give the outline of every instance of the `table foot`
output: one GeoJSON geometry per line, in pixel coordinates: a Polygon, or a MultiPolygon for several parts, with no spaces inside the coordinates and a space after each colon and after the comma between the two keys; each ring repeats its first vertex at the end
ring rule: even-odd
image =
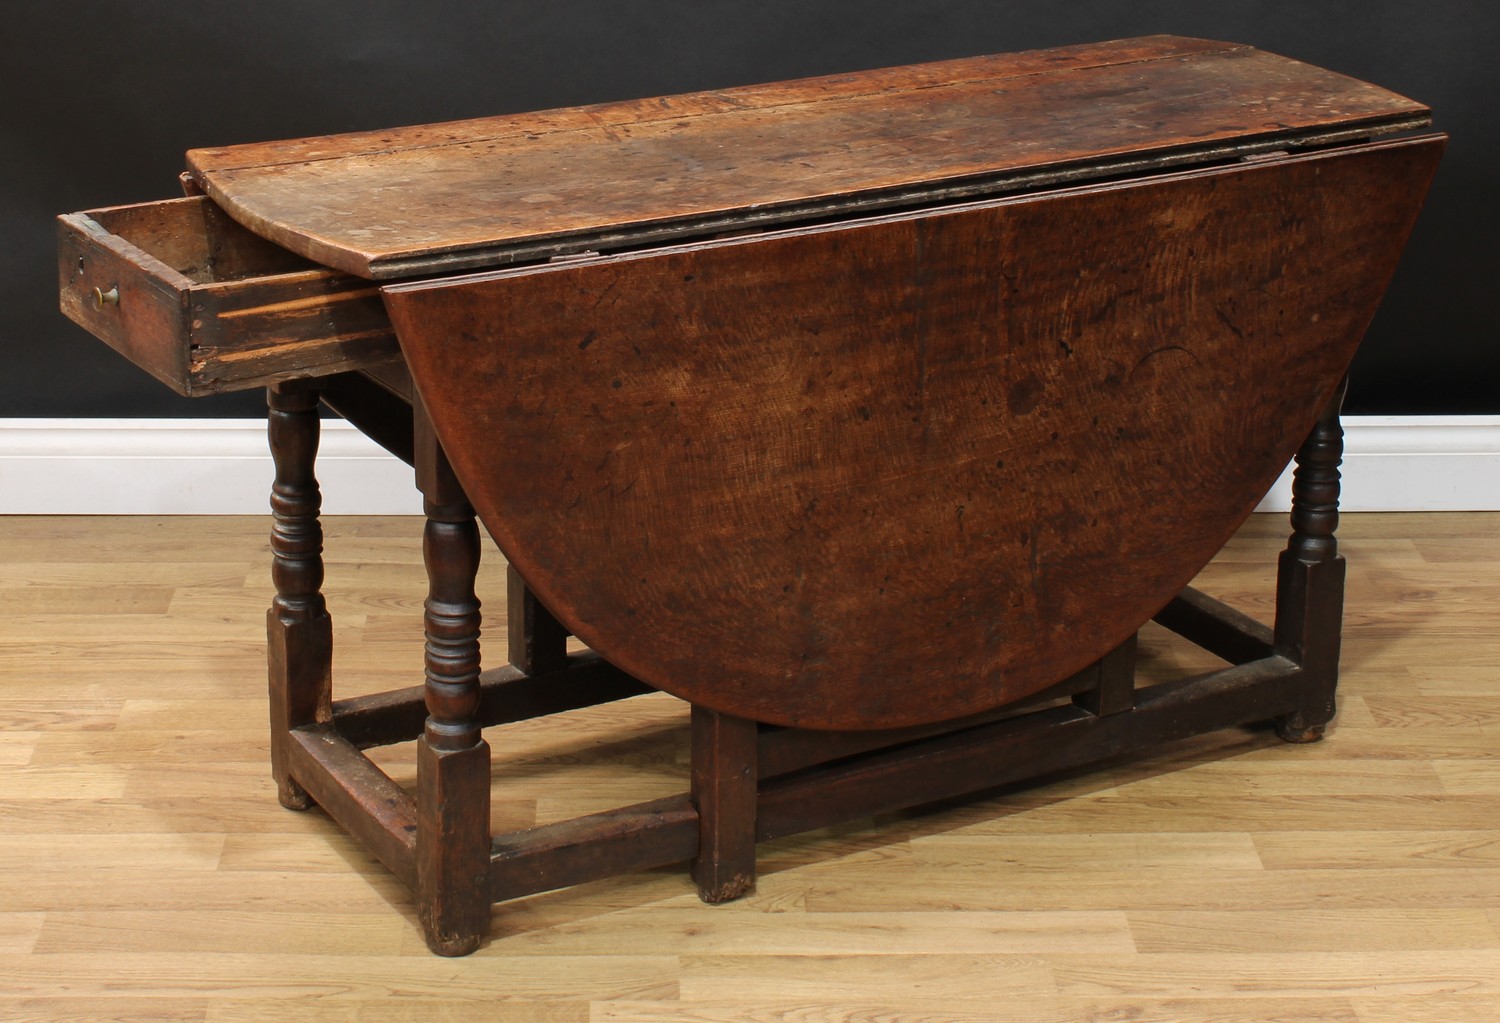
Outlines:
{"type": "Polygon", "coordinates": [[[1320,741],[1324,738],[1326,724],[1308,724],[1303,714],[1300,712],[1276,718],[1273,722],[1277,736],[1288,743],[1301,744],[1308,744],[1320,741]]]}
{"type": "Polygon", "coordinates": [[[295,780],[288,778],[276,778],[278,802],[286,809],[297,811],[305,811],[311,809],[315,804],[311,797],[295,780]]]}

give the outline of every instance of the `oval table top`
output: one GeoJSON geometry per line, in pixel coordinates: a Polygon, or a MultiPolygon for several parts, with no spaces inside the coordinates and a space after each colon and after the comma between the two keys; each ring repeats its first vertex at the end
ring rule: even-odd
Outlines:
{"type": "Polygon", "coordinates": [[[1037,692],[1109,652],[1174,597],[1223,545],[1284,468],[1337,388],[1395,266],[1443,147],[1433,136],[975,203],[963,207],[385,287],[386,303],[423,403],[481,519],[542,602],[589,646],[643,681],[713,709],[761,721],[817,728],[891,728],[978,713],[1037,692]]]}

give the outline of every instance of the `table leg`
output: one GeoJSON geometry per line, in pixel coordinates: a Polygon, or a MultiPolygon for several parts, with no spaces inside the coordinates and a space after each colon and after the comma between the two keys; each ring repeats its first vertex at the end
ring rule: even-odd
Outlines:
{"type": "Polygon", "coordinates": [[[306,809],[313,804],[306,791],[292,778],[288,764],[289,731],[299,726],[331,722],[331,621],[320,589],[324,578],[319,488],[314,471],[319,438],[318,390],[299,383],[278,384],[268,389],[268,436],[276,473],[271,496],[273,526],[271,535],[272,577],[276,592],[267,619],[272,769],[281,803],[290,809],[306,809]]]}
{"type": "Polygon", "coordinates": [[[1320,739],[1335,710],[1345,572],[1345,561],[1338,552],[1336,537],[1343,437],[1339,415],[1348,380],[1343,381],[1296,457],[1292,493],[1291,538],[1279,561],[1274,638],[1275,652],[1302,666],[1305,701],[1298,710],[1275,719],[1277,734],[1289,742],[1311,742],[1320,739]]]}
{"type": "Polygon", "coordinates": [[[1135,703],[1135,673],[1137,653],[1137,636],[1133,633],[1119,646],[1103,657],[1094,667],[1097,673],[1095,686],[1071,698],[1074,704],[1097,716],[1107,716],[1132,710],[1135,703]]]}
{"type": "Polygon", "coordinates": [[[430,589],[425,606],[425,699],[428,715],[417,749],[417,901],[428,945],[440,955],[456,956],[475,951],[490,928],[490,752],[477,719],[480,697],[480,605],[474,590],[480,555],[480,538],[472,509],[420,405],[414,410],[416,471],[426,516],[423,551],[430,589]]]}
{"type": "Polygon", "coordinates": [[[736,898],[754,887],[758,777],[757,758],[758,728],[754,721],[722,714],[694,705],[691,712],[691,798],[699,817],[699,849],[691,870],[702,901],[717,904],[736,898]]]}
{"type": "Polygon", "coordinates": [[[508,659],[513,666],[529,675],[539,675],[563,669],[567,662],[567,631],[535,597],[513,566],[507,566],[507,603],[508,659]]]}

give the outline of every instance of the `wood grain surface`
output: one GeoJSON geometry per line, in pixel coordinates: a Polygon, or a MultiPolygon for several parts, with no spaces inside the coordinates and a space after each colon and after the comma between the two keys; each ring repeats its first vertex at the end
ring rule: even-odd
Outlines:
{"type": "Polygon", "coordinates": [[[539,598],[572,632],[638,679],[725,713],[775,723],[828,728],[894,727],[975,713],[1043,689],[1107,653],[1163,606],[1216,552],[1286,464],[1339,382],[1387,283],[1443,146],[1429,138],[986,203],[960,209],[384,289],[416,385],[480,517],[539,598]]]}
{"type": "Polygon", "coordinates": [[[954,61],[688,95],[305,140],[191,151],[187,160],[195,182],[236,219],[257,233],[322,264],[379,279],[505,263],[555,252],[622,244],[755,222],[782,223],[852,207],[907,204],[964,189],[988,193],[1044,180],[1094,178],[1134,167],[1202,162],[1234,151],[1389,131],[1427,123],[1427,108],[1374,86],[1245,46],[1164,36],[954,61]]]}
{"type": "MultiPolygon", "coordinates": [[[[1500,711],[1493,697],[1500,587],[1500,515],[1350,515],[1339,531],[1351,565],[1341,715],[1322,744],[1290,748],[1264,731],[1230,731],[967,804],[885,817],[762,845],[758,892],[736,904],[702,906],[685,866],[610,879],[498,908],[492,941],[466,960],[439,959],[426,951],[406,888],[322,813],[282,810],[266,764],[264,612],[270,593],[265,517],[7,517],[0,534],[0,1019],[68,1023],[412,1023],[471,1019],[507,1023],[986,1023],[998,1019],[1043,1023],[1494,1023],[1500,1007],[1500,711]]],[[[497,825],[524,826],[680,792],[688,785],[688,708],[656,695],[489,731],[497,759],[492,798],[497,825]]],[[[327,519],[328,595],[338,646],[336,696],[393,688],[422,677],[420,519],[327,519]]],[[[1258,618],[1269,618],[1274,561],[1287,536],[1284,515],[1254,515],[1196,583],[1258,618]]],[[[1218,665],[1152,627],[1142,635],[1142,670],[1151,681],[1218,665]]],[[[497,621],[506,597],[505,563],[493,557],[481,571],[479,592],[497,621]]],[[[382,752],[384,767],[410,792],[416,777],[411,744],[382,752]]],[[[485,636],[488,663],[505,661],[504,629],[485,636]]]]}

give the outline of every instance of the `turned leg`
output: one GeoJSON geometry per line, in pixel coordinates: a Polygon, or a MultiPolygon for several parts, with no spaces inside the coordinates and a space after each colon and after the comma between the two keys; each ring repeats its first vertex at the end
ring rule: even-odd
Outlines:
{"type": "Polygon", "coordinates": [[[312,799],[291,776],[288,764],[289,731],[299,726],[331,721],[331,622],[321,590],[324,575],[319,490],[315,474],[315,461],[319,440],[318,391],[305,385],[283,384],[268,388],[268,436],[276,473],[271,496],[273,527],[271,535],[272,577],[276,592],[267,619],[272,770],[281,804],[293,809],[308,809],[312,799]]]}
{"type": "Polygon", "coordinates": [[[428,716],[417,750],[418,827],[416,842],[419,912],[429,947],[440,955],[464,955],[476,949],[489,929],[490,797],[490,754],[477,719],[480,696],[480,605],[473,589],[480,558],[479,536],[472,509],[428,423],[424,409],[415,409],[417,478],[427,516],[422,550],[429,578],[429,595],[425,604],[425,699],[428,716]]]}
{"type": "Polygon", "coordinates": [[[1338,553],[1336,537],[1341,463],[1343,446],[1339,415],[1347,380],[1339,388],[1296,457],[1292,491],[1291,538],[1279,561],[1274,638],[1275,652],[1302,666],[1304,703],[1296,711],[1275,719],[1277,733],[1290,743],[1318,741],[1335,711],[1345,570],[1345,561],[1338,553]]]}
{"type": "Polygon", "coordinates": [[[755,851],[758,778],[757,757],[757,726],[754,721],[722,714],[694,705],[691,711],[691,797],[699,817],[699,849],[691,870],[702,901],[717,904],[736,898],[755,886],[755,851]]]}
{"type": "Polygon", "coordinates": [[[507,607],[508,659],[513,666],[531,676],[559,670],[565,666],[567,657],[567,631],[535,597],[513,566],[507,566],[507,607]]]}

